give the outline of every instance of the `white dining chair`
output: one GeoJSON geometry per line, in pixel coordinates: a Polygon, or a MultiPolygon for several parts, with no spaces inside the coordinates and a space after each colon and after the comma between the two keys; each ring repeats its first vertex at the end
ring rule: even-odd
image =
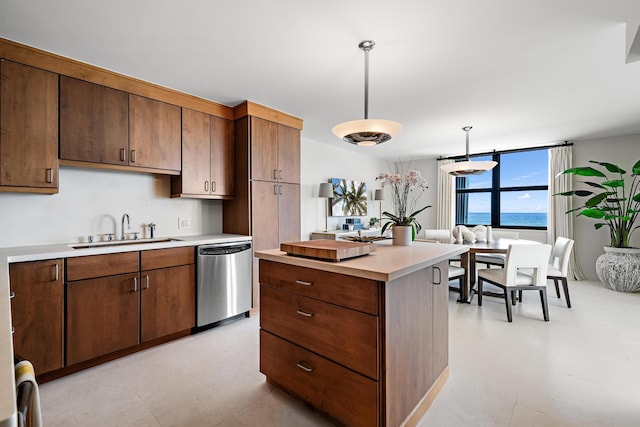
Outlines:
{"type": "Polygon", "coordinates": [[[565,300],[568,308],[571,308],[571,304],[567,279],[570,256],[574,244],[573,240],[562,237],[558,237],[553,246],[549,260],[547,278],[554,281],[556,291],[556,295],[559,299],[560,297],[559,281],[562,283],[565,300]]]}
{"type": "MultiPolygon", "coordinates": [[[[505,258],[505,254],[495,253],[477,253],[476,256],[476,263],[483,264],[489,269],[491,265],[502,267],[504,266],[505,258]]],[[[515,231],[499,230],[493,230],[492,233],[493,239],[498,238],[519,239],[519,232],[515,231]]]]}
{"type": "Polygon", "coordinates": [[[478,271],[478,305],[482,307],[484,282],[488,282],[503,289],[508,322],[512,322],[512,307],[516,302],[516,292],[526,290],[537,290],[540,294],[544,320],[548,322],[549,318],[546,288],[549,257],[551,253],[551,245],[545,244],[537,245],[511,245],[506,255],[504,268],[498,269],[483,269],[478,271]]]}
{"type": "Polygon", "coordinates": [[[459,292],[461,299],[462,297],[463,287],[466,286],[466,270],[465,268],[453,265],[449,265],[448,276],[449,281],[458,280],[458,287],[449,286],[449,289],[455,291],[459,292]]]}

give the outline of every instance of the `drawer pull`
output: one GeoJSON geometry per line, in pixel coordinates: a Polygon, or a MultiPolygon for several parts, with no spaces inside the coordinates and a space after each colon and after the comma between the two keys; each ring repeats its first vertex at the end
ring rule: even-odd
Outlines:
{"type": "Polygon", "coordinates": [[[308,317],[312,317],[313,315],[314,314],[310,313],[300,310],[297,310],[296,313],[303,316],[308,317]]]}
{"type": "Polygon", "coordinates": [[[313,284],[310,282],[300,280],[296,280],[296,283],[301,285],[310,286],[313,284]]]}
{"type": "Polygon", "coordinates": [[[16,294],[15,296],[15,292],[10,292],[10,299],[11,299],[15,298],[16,294]]]}
{"type": "Polygon", "coordinates": [[[295,365],[299,368],[305,371],[306,372],[313,372],[314,370],[314,368],[309,367],[304,364],[304,362],[299,362],[295,365]]]}
{"type": "Polygon", "coordinates": [[[137,282],[137,278],[135,276],[133,279],[133,287],[132,292],[137,292],[138,288],[137,282]]]}

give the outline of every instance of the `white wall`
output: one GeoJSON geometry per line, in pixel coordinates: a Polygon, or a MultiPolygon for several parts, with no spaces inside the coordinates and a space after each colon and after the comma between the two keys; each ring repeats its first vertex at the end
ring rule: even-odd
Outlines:
{"type": "Polygon", "coordinates": [[[170,198],[170,177],[140,173],[64,167],[60,167],[59,193],[54,195],[14,193],[0,193],[0,247],[7,247],[85,241],[88,235],[94,236],[116,232],[120,236],[122,215],[127,212],[131,220],[131,231],[142,231],[142,226],[151,222],[156,223],[156,237],[216,233],[222,231],[222,203],[218,201],[170,198]],[[178,217],[187,217],[191,219],[191,228],[178,230],[178,217]]]}
{"type": "MultiPolygon", "coordinates": [[[[376,176],[386,169],[386,163],[367,154],[367,149],[375,149],[375,147],[362,147],[362,154],[341,149],[338,145],[335,147],[302,138],[301,145],[301,240],[309,240],[311,232],[325,229],[325,206],[328,205],[327,200],[318,197],[319,183],[328,182],[330,178],[342,178],[366,182],[368,195],[368,215],[361,218],[363,223],[368,226],[368,218],[372,216],[379,217],[378,202],[372,202],[372,193],[374,188],[379,188],[375,180],[376,176]]],[[[328,229],[337,229],[338,225],[344,223],[345,217],[328,217],[328,229]]],[[[346,144],[337,140],[336,144],[346,144]]]]}
{"type": "MultiPolygon", "coordinates": [[[[573,147],[573,160],[574,166],[587,166],[589,160],[610,162],[618,165],[627,171],[627,182],[630,183],[631,168],[640,158],[640,134],[620,137],[576,142],[573,147]]],[[[580,269],[587,278],[597,280],[595,269],[596,258],[603,253],[603,246],[608,246],[610,242],[608,228],[604,227],[599,230],[595,230],[593,224],[598,221],[577,215],[574,220],[574,234],[576,255],[580,269]]],[[[640,231],[636,231],[632,237],[631,246],[640,247],[640,231]]],[[[581,178],[574,178],[574,188],[577,188],[576,184],[585,179],[581,178]]],[[[584,188],[583,184],[580,188],[584,188]]]]}

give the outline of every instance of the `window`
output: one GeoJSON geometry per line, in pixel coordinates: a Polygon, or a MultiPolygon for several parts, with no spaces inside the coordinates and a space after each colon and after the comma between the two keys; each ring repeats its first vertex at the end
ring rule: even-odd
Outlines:
{"type": "Polygon", "coordinates": [[[490,225],[494,227],[511,228],[546,229],[547,225],[548,163],[548,148],[507,151],[475,156],[471,156],[471,160],[479,161],[494,160],[499,164],[493,169],[483,174],[456,178],[456,224],[463,224],[469,226],[480,225],[490,225]]]}

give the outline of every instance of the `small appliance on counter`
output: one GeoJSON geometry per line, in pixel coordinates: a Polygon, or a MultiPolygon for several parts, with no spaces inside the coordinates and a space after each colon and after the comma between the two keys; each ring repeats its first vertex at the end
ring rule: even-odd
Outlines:
{"type": "Polygon", "coordinates": [[[252,302],[252,261],[251,240],[197,246],[196,313],[196,328],[203,328],[213,326],[217,323],[242,314],[248,317],[252,302]]]}

